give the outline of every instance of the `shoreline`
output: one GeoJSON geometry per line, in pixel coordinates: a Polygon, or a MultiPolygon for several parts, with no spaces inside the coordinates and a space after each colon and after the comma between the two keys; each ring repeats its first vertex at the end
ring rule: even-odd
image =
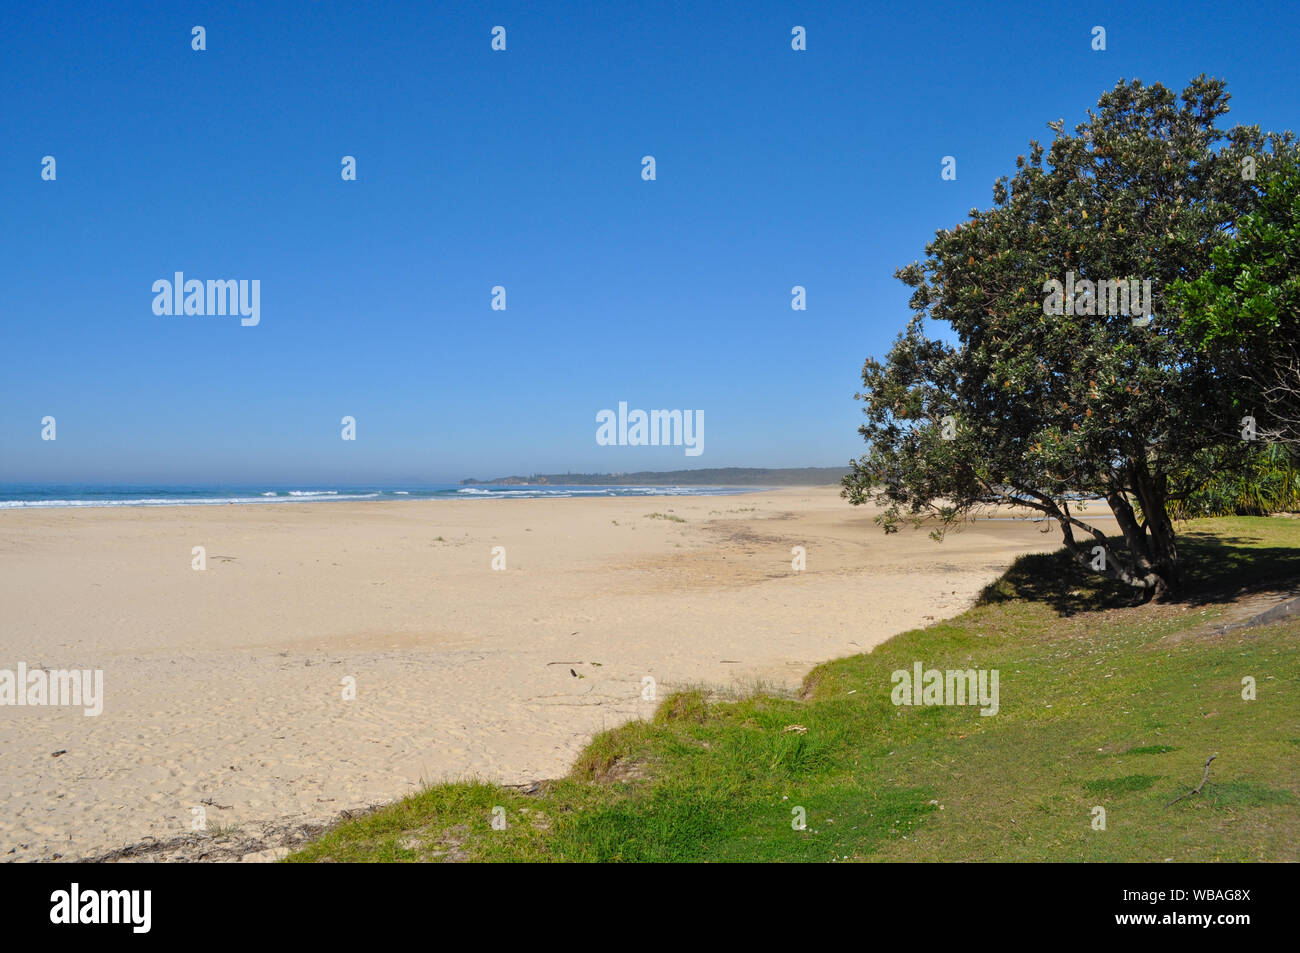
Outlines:
{"type": "Polygon", "coordinates": [[[271,492],[253,496],[174,499],[153,498],[98,500],[59,499],[53,500],[0,500],[0,513],[8,511],[111,508],[126,507],[150,508],[208,506],[255,506],[300,505],[306,503],[338,503],[445,502],[502,499],[636,498],[728,496],[802,487],[767,487],[694,484],[685,486],[674,484],[625,485],[594,484],[561,486],[542,484],[501,485],[497,491],[466,485],[454,491],[371,489],[352,488],[340,491],[291,491],[284,497],[271,492]]]}

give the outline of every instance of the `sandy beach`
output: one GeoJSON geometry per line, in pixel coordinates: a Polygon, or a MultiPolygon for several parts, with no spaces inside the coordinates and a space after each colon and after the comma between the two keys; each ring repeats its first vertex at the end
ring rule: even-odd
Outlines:
{"type": "Polygon", "coordinates": [[[700,497],[371,502],[0,511],[0,669],[103,669],[103,713],[94,718],[68,707],[0,707],[0,857],[6,860],[77,859],[143,841],[186,835],[200,806],[210,829],[316,822],[414,792],[425,782],[473,777],[513,784],[563,775],[592,733],[653,712],[656,702],[643,697],[652,678],[657,698],[683,685],[748,686],[757,681],[792,691],[813,664],[869,649],[900,631],[954,615],[1019,553],[1055,549],[1060,540],[1026,521],[971,524],[939,545],[911,528],[887,538],[866,509],[849,507],[831,486],[700,497]],[[806,547],[806,570],[792,570],[794,546],[806,547]],[[194,546],[206,547],[206,570],[192,569],[194,546]],[[504,547],[505,569],[491,566],[496,546],[504,547]],[[355,679],[356,699],[344,699],[347,679],[355,679]]]}

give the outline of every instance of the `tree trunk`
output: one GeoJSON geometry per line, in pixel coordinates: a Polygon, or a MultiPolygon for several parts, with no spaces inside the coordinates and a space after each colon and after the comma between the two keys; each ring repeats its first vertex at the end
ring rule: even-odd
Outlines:
{"type": "Polygon", "coordinates": [[[1178,563],[1176,540],[1173,526],[1167,510],[1167,480],[1162,474],[1159,478],[1152,477],[1144,461],[1133,466],[1134,485],[1137,490],[1149,536],[1145,540],[1147,553],[1154,571],[1163,583],[1157,586],[1155,597],[1162,599],[1177,594],[1181,587],[1181,568],[1178,563]]]}

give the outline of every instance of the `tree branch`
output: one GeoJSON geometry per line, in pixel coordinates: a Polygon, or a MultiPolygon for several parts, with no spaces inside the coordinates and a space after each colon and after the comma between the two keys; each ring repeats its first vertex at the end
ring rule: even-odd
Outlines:
{"type": "Polygon", "coordinates": [[[1180,801],[1200,793],[1208,779],[1209,771],[1211,762],[1217,758],[1217,754],[1211,756],[1205,761],[1203,778],[1199,784],[1193,789],[1187,793],[1173,800],[1166,805],[1167,808],[1180,801]]]}

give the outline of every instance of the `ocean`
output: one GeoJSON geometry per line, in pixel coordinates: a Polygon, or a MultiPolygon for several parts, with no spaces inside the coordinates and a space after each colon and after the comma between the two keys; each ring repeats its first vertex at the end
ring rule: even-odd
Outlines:
{"type": "Polygon", "coordinates": [[[509,499],[532,498],[697,496],[726,495],[754,491],[755,487],[655,486],[463,485],[455,484],[345,486],[341,485],[105,485],[0,483],[0,509],[55,507],[217,505],[242,504],[328,502],[364,500],[404,501],[438,499],[509,499]]]}

